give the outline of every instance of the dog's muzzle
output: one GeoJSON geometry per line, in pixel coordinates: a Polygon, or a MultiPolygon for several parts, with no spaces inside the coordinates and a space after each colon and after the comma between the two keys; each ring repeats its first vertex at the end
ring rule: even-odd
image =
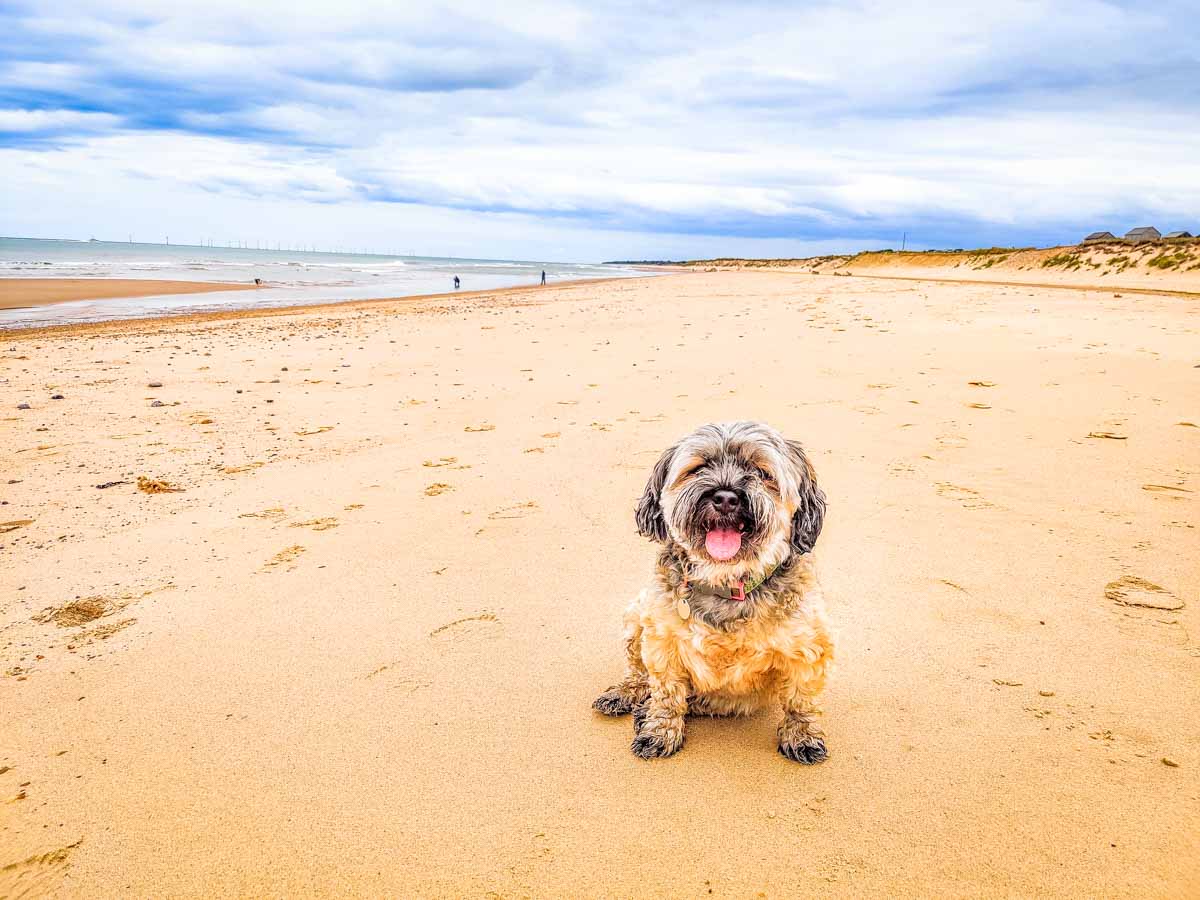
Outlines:
{"type": "Polygon", "coordinates": [[[742,492],[724,488],[712,491],[704,500],[705,515],[705,548],[713,559],[721,562],[733,559],[741,549],[743,533],[747,530],[747,502],[742,492]]]}

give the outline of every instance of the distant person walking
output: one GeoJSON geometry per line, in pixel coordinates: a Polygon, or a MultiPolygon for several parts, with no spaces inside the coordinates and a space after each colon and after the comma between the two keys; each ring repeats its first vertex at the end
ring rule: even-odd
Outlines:
{"type": "Polygon", "coordinates": [[[541,285],[546,285],[546,272],[542,269],[541,276],[541,285]]]}
{"type": "Polygon", "coordinates": [[[455,290],[458,290],[460,287],[460,278],[456,275],[454,278],[453,282],[455,290]]]}

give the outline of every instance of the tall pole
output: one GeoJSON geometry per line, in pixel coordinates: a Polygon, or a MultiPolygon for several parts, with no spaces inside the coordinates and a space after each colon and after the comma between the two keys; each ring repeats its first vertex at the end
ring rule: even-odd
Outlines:
{"type": "Polygon", "coordinates": [[[906,248],[906,244],[907,232],[905,231],[902,238],[902,253],[906,248]]]}

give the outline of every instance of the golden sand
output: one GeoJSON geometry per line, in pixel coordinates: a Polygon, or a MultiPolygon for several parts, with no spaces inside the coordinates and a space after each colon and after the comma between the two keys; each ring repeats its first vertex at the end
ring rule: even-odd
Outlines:
{"type": "Polygon", "coordinates": [[[1197,304],[1173,295],[786,273],[719,272],[483,294],[24,332],[0,340],[4,520],[25,523],[0,539],[0,895],[419,896],[1196,896],[1200,891],[1200,586],[1197,304]],[[621,674],[620,611],[650,574],[652,546],[635,535],[632,507],[659,452],[699,422],[761,417],[807,445],[830,505],[817,553],[840,653],[825,701],[830,761],[802,768],[775,753],[775,717],[694,720],[680,755],[648,764],[630,755],[631,723],[597,718],[588,704],[621,674]],[[186,491],[147,496],[135,482],[145,472],[186,491]],[[77,598],[123,598],[70,613],[77,598]]]}

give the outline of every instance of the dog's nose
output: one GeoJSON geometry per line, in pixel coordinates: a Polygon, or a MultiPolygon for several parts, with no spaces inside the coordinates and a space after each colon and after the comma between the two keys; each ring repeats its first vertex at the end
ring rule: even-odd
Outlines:
{"type": "Polygon", "coordinates": [[[729,490],[717,490],[712,496],[712,502],[714,507],[719,513],[727,515],[737,512],[741,504],[741,498],[736,492],[729,490]]]}

